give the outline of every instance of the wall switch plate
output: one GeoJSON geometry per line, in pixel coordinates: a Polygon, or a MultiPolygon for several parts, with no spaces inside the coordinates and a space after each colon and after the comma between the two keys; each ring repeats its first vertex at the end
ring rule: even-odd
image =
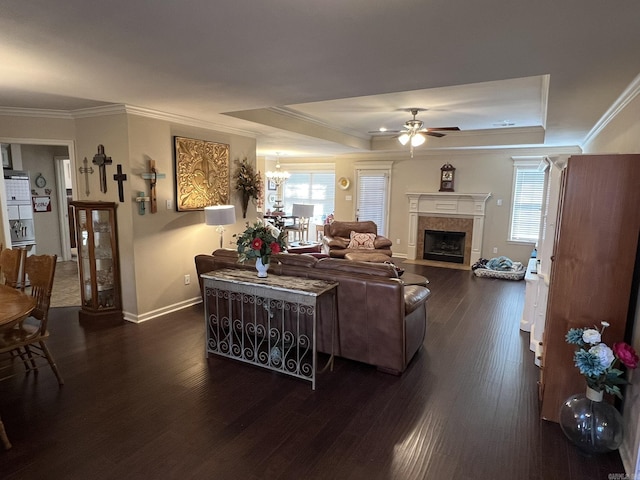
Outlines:
{"type": "Polygon", "coordinates": [[[396,244],[400,244],[401,243],[401,239],[399,238],[396,239],[396,244]]]}
{"type": "Polygon", "coordinates": [[[167,210],[171,210],[172,208],[172,200],[168,199],[167,201],[166,199],[166,208],[167,210]]]}
{"type": "Polygon", "coordinates": [[[493,252],[494,254],[498,253],[498,249],[497,247],[493,247],[493,252]]]}
{"type": "Polygon", "coordinates": [[[184,275],[184,283],[185,285],[189,285],[190,283],[190,275],[188,274],[186,275],[184,275]]]}
{"type": "Polygon", "coordinates": [[[352,195],[346,195],[345,197],[345,201],[352,201],[352,195]]]}
{"type": "Polygon", "coordinates": [[[497,206],[502,206],[503,200],[501,199],[497,199],[496,202],[497,206]]]}

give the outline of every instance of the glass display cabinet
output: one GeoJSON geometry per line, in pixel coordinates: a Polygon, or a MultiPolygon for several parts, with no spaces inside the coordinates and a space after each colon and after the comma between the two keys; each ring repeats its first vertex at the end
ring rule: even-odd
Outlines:
{"type": "Polygon", "coordinates": [[[79,321],[118,323],[123,321],[117,236],[116,203],[110,202],[84,201],[75,201],[70,203],[74,208],[81,291],[81,309],[79,313],[79,321]]]}

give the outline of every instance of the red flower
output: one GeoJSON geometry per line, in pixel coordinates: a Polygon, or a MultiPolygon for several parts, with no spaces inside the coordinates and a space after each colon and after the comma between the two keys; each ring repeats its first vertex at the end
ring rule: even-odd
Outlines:
{"type": "Polygon", "coordinates": [[[281,249],[280,245],[276,242],[275,241],[270,244],[270,248],[273,254],[274,253],[280,253],[281,249]]]}
{"type": "Polygon", "coordinates": [[[633,348],[633,347],[624,342],[613,343],[613,351],[616,357],[627,367],[632,369],[636,368],[640,359],[633,348]]]}
{"type": "Polygon", "coordinates": [[[262,239],[258,238],[255,238],[251,243],[251,248],[254,250],[260,250],[262,247],[263,243],[262,239]]]}

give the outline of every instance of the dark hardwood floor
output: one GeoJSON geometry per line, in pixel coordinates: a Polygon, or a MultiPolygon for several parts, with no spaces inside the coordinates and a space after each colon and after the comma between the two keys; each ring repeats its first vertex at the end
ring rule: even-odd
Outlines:
{"type": "Polygon", "coordinates": [[[47,366],[37,375],[24,376],[22,365],[15,365],[16,376],[0,383],[0,413],[14,448],[0,452],[0,479],[28,479],[476,479],[606,479],[609,473],[623,473],[618,453],[585,458],[566,441],[558,425],[539,420],[536,386],[538,372],[528,347],[528,335],[518,331],[525,283],[475,277],[468,271],[406,265],[407,270],[427,275],[431,281],[430,317],[425,344],[401,378],[384,374],[369,366],[337,358],[334,371],[320,375],[316,392],[307,383],[230,360],[204,357],[204,324],[202,307],[196,306],[146,323],[92,331],[79,326],[76,308],[52,308],[49,346],[67,383],[61,389],[47,366]]]}

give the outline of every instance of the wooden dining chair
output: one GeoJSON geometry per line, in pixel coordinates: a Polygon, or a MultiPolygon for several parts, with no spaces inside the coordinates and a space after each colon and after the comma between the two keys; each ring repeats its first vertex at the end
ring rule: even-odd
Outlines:
{"type": "Polygon", "coordinates": [[[20,278],[21,267],[26,253],[26,249],[3,249],[0,253],[0,271],[4,279],[4,284],[17,289],[20,278]]]}
{"type": "Polygon", "coordinates": [[[63,385],[64,383],[53,358],[44,341],[50,336],[47,327],[49,308],[57,258],[57,255],[34,255],[26,257],[24,269],[30,280],[31,295],[36,299],[36,305],[29,317],[12,328],[1,331],[0,339],[0,353],[11,352],[17,353],[24,363],[28,373],[32,371],[37,372],[38,368],[36,361],[37,357],[46,359],[57,378],[59,385],[63,385]]]}

